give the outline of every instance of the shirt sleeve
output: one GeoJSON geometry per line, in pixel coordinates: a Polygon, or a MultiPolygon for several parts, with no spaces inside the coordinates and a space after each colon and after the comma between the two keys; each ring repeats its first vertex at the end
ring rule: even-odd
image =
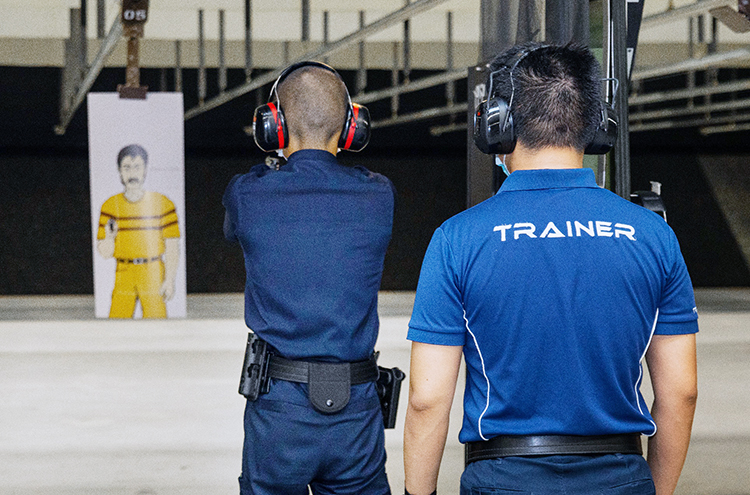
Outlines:
{"type": "Polygon", "coordinates": [[[180,236],[178,219],[174,203],[165,196],[163,196],[163,212],[161,220],[162,226],[162,238],[179,238],[180,236]]]}
{"type": "Polygon", "coordinates": [[[97,233],[97,240],[101,240],[105,239],[106,235],[106,231],[105,230],[107,222],[116,216],[108,211],[111,206],[112,198],[110,198],[103,204],[101,209],[100,214],[97,233]]]}
{"type": "Polygon", "coordinates": [[[672,263],[672,268],[667,278],[662,295],[655,334],[672,335],[694,333],[698,331],[697,320],[698,316],[692,284],[685,262],[680,250],[678,241],[671,231],[670,247],[672,263]]]}
{"type": "Polygon", "coordinates": [[[441,228],[438,228],[433,236],[424,258],[416,294],[414,308],[410,322],[407,339],[428,344],[442,345],[463,346],[465,342],[465,324],[462,297],[455,268],[453,253],[450,244],[441,228]]]}

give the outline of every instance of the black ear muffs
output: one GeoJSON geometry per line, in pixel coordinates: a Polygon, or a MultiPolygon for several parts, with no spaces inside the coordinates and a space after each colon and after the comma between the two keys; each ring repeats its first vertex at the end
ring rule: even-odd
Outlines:
{"type": "MultiPolygon", "coordinates": [[[[491,73],[489,77],[489,98],[481,102],[474,113],[473,124],[473,140],[480,151],[487,154],[509,154],[514,150],[517,138],[514,126],[511,108],[515,91],[513,76],[513,72],[522,60],[532,52],[549,47],[549,45],[543,45],[527,51],[522,50],[514,56],[515,60],[510,66],[506,65],[491,73]],[[510,103],[505,100],[494,95],[495,80],[506,68],[511,89],[510,103]]],[[[610,151],[616,142],[618,125],[615,112],[605,101],[601,101],[601,119],[591,141],[584,150],[584,154],[605,154],[610,151]]]]}
{"type": "Polygon", "coordinates": [[[269,152],[285,148],[288,143],[288,133],[283,112],[279,109],[275,103],[270,102],[256,108],[253,119],[253,133],[255,142],[259,148],[265,152],[269,152]]]}
{"type": "MultiPolygon", "coordinates": [[[[318,67],[330,71],[338,77],[346,87],[337,71],[332,67],[322,63],[313,61],[304,61],[289,66],[282,72],[272,86],[269,103],[257,107],[254,113],[253,122],[254,141],[265,153],[288,147],[289,138],[287,126],[283,111],[278,100],[277,87],[288,75],[300,68],[307,66],[318,67]]],[[[339,149],[357,152],[362,150],[369,142],[371,133],[369,112],[367,108],[352,102],[347,88],[346,92],[347,104],[346,116],[338,144],[339,149]]]]}
{"type": "Polygon", "coordinates": [[[501,98],[491,98],[480,103],[474,114],[473,137],[475,144],[484,154],[509,154],[515,149],[516,138],[512,115],[506,101],[501,98]]]}
{"type": "Polygon", "coordinates": [[[606,154],[612,149],[617,139],[618,125],[615,112],[609,105],[602,101],[601,104],[601,111],[602,117],[591,142],[587,146],[584,151],[585,154],[606,154]]]}

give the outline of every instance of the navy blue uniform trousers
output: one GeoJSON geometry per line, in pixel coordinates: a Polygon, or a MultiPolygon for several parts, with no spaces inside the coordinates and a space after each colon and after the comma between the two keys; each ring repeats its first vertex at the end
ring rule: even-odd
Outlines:
{"type": "Polygon", "coordinates": [[[309,486],[314,495],[332,494],[389,495],[390,491],[385,470],[384,430],[381,410],[374,383],[352,386],[350,402],[343,410],[334,414],[323,414],[312,408],[307,395],[307,385],[272,379],[270,392],[260,396],[255,402],[247,402],[244,420],[245,435],[240,490],[241,495],[307,495],[309,486]]]}
{"type": "Polygon", "coordinates": [[[613,455],[568,455],[529,457],[508,457],[474,462],[467,466],[461,478],[461,495],[553,495],[653,495],[655,491],[650,470],[644,458],[638,455],[611,454],[613,455]]]}

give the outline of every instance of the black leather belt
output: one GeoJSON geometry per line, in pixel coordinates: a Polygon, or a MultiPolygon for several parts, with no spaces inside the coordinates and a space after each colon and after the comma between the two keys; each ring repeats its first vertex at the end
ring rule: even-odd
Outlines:
{"type": "Polygon", "coordinates": [[[351,386],[377,381],[379,374],[375,355],[366,361],[337,363],[294,361],[271,355],[269,359],[267,375],[272,378],[288,381],[308,384],[308,397],[314,408],[320,412],[328,414],[336,413],[346,407],[350,398],[351,386]]]}
{"type": "Polygon", "coordinates": [[[350,381],[351,385],[355,385],[377,381],[379,374],[377,364],[375,357],[364,361],[349,363],[326,363],[290,360],[285,359],[275,355],[271,355],[268,367],[268,374],[271,378],[300,383],[309,383],[310,379],[310,370],[311,366],[320,367],[349,367],[350,381]]]}
{"type": "Polygon", "coordinates": [[[613,454],[614,453],[643,455],[640,433],[628,434],[589,436],[544,435],[522,436],[499,436],[486,441],[467,442],[466,457],[466,464],[476,461],[512,456],[569,455],[613,454]]]}
{"type": "Polygon", "coordinates": [[[161,256],[156,256],[158,257],[146,258],[121,259],[119,258],[116,260],[121,263],[140,265],[140,264],[144,264],[161,260],[161,256]]]}

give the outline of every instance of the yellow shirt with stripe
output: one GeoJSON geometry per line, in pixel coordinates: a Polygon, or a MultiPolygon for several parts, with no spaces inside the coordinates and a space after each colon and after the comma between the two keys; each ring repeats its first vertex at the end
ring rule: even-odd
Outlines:
{"type": "Polygon", "coordinates": [[[128,201],[123,194],[112,196],[102,205],[97,236],[98,240],[105,239],[105,228],[108,221],[113,218],[117,224],[118,230],[115,240],[115,246],[114,257],[118,259],[153,258],[164,254],[164,238],[176,238],[180,236],[179,232],[178,219],[174,205],[167,197],[159,193],[147,191],[141,200],[133,202],[128,201]]]}

